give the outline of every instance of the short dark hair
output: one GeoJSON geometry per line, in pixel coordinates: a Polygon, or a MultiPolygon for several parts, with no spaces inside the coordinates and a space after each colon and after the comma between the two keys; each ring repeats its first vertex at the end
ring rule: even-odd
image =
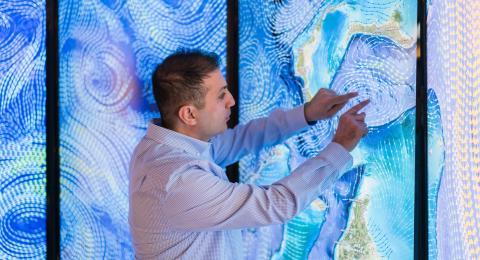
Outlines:
{"type": "Polygon", "coordinates": [[[196,50],[181,49],[169,56],[160,64],[156,68],[152,76],[152,91],[161,115],[163,127],[172,127],[173,120],[180,107],[185,105],[192,104],[200,109],[204,107],[204,98],[206,94],[206,90],[202,84],[207,75],[219,68],[219,58],[217,54],[196,50]]]}

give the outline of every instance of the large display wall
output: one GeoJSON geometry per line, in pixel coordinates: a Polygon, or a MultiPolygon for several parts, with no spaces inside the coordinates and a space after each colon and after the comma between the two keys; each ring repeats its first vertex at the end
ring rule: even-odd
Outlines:
{"type": "MultiPolygon", "coordinates": [[[[368,98],[373,102],[365,109],[370,132],[354,152],[354,167],[318,198],[305,210],[284,225],[245,230],[246,254],[251,259],[369,259],[387,258],[392,259],[413,259],[415,140],[417,1],[409,0],[385,1],[262,1],[241,0],[239,4],[240,42],[239,48],[240,86],[240,123],[244,123],[254,118],[266,116],[275,109],[295,107],[308,101],[321,88],[328,88],[340,93],[359,91],[359,97],[347,105],[346,109],[363,99],[368,98]]],[[[315,155],[331,141],[338,118],[338,117],[318,123],[310,129],[280,145],[266,148],[261,153],[245,157],[240,164],[240,181],[262,185],[269,184],[287,175],[305,159],[315,155]]]]}
{"type": "Polygon", "coordinates": [[[427,40],[429,111],[428,115],[429,137],[428,159],[429,167],[429,259],[480,259],[480,114],[480,2],[475,0],[460,1],[432,0],[428,4],[427,40]]]}
{"type": "MultiPolygon", "coordinates": [[[[312,1],[302,0],[280,1],[239,0],[239,89],[240,123],[268,114],[277,108],[291,108],[305,103],[321,88],[330,88],[339,93],[358,91],[361,95],[344,109],[366,97],[373,101],[366,110],[370,133],[354,152],[354,167],[299,215],[284,225],[244,230],[245,252],[249,259],[413,259],[413,237],[415,117],[415,65],[417,0],[355,1],[312,1]]],[[[172,52],[181,47],[198,48],[219,53],[225,66],[227,1],[85,0],[58,0],[59,6],[61,203],[61,257],[67,259],[134,259],[127,222],[128,206],[128,164],[132,150],[144,133],[148,120],[159,115],[151,93],[150,78],[153,68],[172,52]]],[[[430,0],[428,4],[428,169],[429,259],[480,259],[480,249],[480,1],[430,0]]],[[[46,159],[45,12],[46,0],[7,0],[0,4],[0,259],[44,259],[46,254],[46,159]]],[[[245,157],[240,164],[240,181],[261,185],[269,184],[285,176],[305,159],[315,155],[331,140],[338,118],[322,122],[282,144],[245,157]]]]}
{"type": "Polygon", "coordinates": [[[131,152],[145,132],[148,120],[159,116],[151,90],[151,72],[169,54],[181,47],[202,49],[219,53],[225,65],[226,49],[226,1],[194,1],[121,0],[117,1],[83,0],[59,0],[60,108],[61,210],[61,257],[67,259],[134,259],[128,228],[128,166],[131,152]]]}
{"type": "Polygon", "coordinates": [[[0,2],[0,259],[44,259],[46,251],[46,141],[45,116],[46,87],[45,80],[46,76],[45,67],[46,50],[45,43],[46,34],[45,17],[45,0],[10,0],[0,2]]]}

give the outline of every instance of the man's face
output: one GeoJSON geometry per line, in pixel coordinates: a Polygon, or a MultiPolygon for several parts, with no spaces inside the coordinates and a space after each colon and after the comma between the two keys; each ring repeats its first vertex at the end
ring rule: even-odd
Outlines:
{"type": "Polygon", "coordinates": [[[227,83],[220,71],[218,69],[209,74],[203,81],[203,85],[206,91],[205,102],[205,106],[201,109],[199,109],[198,128],[199,133],[205,141],[227,129],[227,123],[230,117],[231,112],[230,108],[235,105],[235,100],[227,88],[227,83]]]}

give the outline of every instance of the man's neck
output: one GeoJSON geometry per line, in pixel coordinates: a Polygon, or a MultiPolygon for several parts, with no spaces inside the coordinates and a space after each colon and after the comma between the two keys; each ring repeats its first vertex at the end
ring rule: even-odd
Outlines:
{"type": "Polygon", "coordinates": [[[171,130],[179,133],[190,137],[196,139],[206,142],[211,138],[208,137],[203,137],[196,131],[195,130],[188,127],[178,126],[178,125],[171,128],[166,127],[162,125],[162,126],[171,130]]]}

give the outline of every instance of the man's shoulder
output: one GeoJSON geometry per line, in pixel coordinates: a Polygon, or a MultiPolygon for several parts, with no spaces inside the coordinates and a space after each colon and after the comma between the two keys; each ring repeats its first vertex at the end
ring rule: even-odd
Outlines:
{"type": "Polygon", "coordinates": [[[198,162],[198,158],[185,152],[182,149],[147,140],[142,140],[135,149],[130,164],[130,180],[133,181],[149,180],[144,189],[154,188],[160,190],[167,185],[170,181],[189,169],[198,162]]]}
{"type": "Polygon", "coordinates": [[[135,149],[132,155],[132,166],[136,165],[140,165],[144,168],[155,167],[161,166],[165,170],[169,168],[175,169],[177,165],[185,165],[197,159],[196,157],[184,151],[181,147],[177,147],[171,146],[167,144],[160,143],[156,141],[145,137],[140,142],[135,149]]]}

